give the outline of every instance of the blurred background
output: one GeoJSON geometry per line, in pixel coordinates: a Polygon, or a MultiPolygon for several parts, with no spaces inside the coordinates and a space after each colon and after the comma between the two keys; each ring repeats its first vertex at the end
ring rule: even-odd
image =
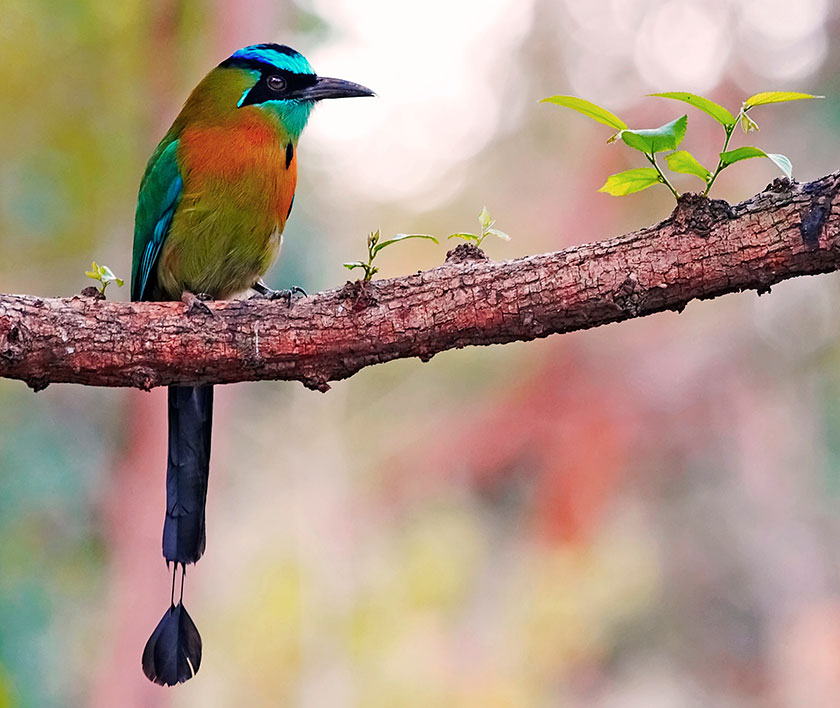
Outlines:
{"type": "MultiPolygon", "coordinates": [[[[294,383],[269,382],[218,388],[206,555],[189,574],[186,603],[204,638],[204,662],[196,679],[169,691],[146,682],[139,654],[168,603],[169,577],[159,551],[164,507],[165,394],[56,385],[36,395],[20,382],[0,381],[0,706],[433,706],[758,707],[839,705],[840,684],[840,286],[833,275],[784,283],[762,298],[750,293],[690,305],[686,310],[542,341],[459,351],[367,369],[322,396],[294,383]]],[[[311,292],[340,286],[349,276],[340,263],[362,256],[367,231],[447,233],[472,229],[484,203],[513,240],[484,244],[493,259],[507,259],[614,236],[665,219],[673,203],[664,187],[620,199],[595,192],[608,174],[644,164],[628,147],[604,144],[610,130],[538,99],[557,93],[576,94],[610,107],[634,127],[654,127],[689,112],[687,149],[712,166],[723,135],[718,125],[697,110],[643,94],[676,89],[705,93],[732,109],[758,90],[792,89],[827,95],[826,100],[756,108],[762,132],[734,140],[790,156],[797,179],[811,180],[838,168],[840,69],[838,6],[830,0],[433,0],[402,4],[383,0],[0,0],[0,290],[53,296],[77,293],[93,258],[129,278],[135,194],[147,158],[202,75],[242,45],[267,41],[288,43],[306,54],[318,72],[361,82],[379,92],[377,100],[330,102],[317,109],[301,142],[297,198],[281,261],[267,279],[275,287],[299,285],[311,292]]],[[[751,160],[723,173],[716,196],[741,202],[778,176],[771,161],[751,160]]],[[[420,240],[382,252],[382,278],[441,264],[446,249],[420,240]]],[[[698,188],[691,176],[676,177],[678,189],[698,188]]]]}

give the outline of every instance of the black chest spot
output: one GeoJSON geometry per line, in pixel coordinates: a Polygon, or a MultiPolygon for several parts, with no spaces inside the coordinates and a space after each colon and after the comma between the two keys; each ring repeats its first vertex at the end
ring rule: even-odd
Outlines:
{"type": "Polygon", "coordinates": [[[293,143],[289,142],[286,147],[285,158],[286,156],[286,168],[288,169],[294,157],[294,148],[293,143]]]}

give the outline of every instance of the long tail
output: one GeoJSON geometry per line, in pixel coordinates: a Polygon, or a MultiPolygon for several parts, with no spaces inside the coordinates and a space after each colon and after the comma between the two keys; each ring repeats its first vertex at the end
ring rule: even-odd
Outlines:
{"type": "Polygon", "coordinates": [[[163,532],[163,554],[167,561],[184,565],[197,562],[205,550],[205,508],[208,482],[212,424],[213,386],[169,386],[168,396],[169,446],[166,486],[166,515],[163,532]]]}
{"type": "Polygon", "coordinates": [[[169,443],[166,488],[166,515],[163,532],[163,554],[167,561],[174,563],[170,606],[147,642],[142,659],[143,670],[148,678],[158,684],[173,685],[188,680],[197,672],[200,665],[202,650],[200,635],[183,604],[183,587],[186,565],[198,561],[205,549],[205,510],[208,480],[212,424],[213,386],[169,386],[168,403],[169,443]],[[179,564],[182,572],[179,602],[175,603],[175,577],[179,564]]]}

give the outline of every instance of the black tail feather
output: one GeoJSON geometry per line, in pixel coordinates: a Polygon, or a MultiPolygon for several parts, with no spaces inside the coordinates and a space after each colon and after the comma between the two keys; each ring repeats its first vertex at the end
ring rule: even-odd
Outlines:
{"type": "Polygon", "coordinates": [[[163,554],[168,563],[174,561],[170,606],[147,641],[142,658],[142,667],[146,676],[156,684],[172,686],[190,679],[199,669],[202,653],[201,638],[195,625],[183,605],[183,587],[187,564],[197,562],[205,550],[205,508],[208,482],[212,424],[213,386],[170,386],[168,400],[169,446],[166,482],[166,514],[162,538],[163,554]],[[174,601],[176,573],[180,564],[181,570],[181,591],[178,605],[174,601]]]}
{"type": "Polygon", "coordinates": [[[198,672],[202,656],[202,644],[198,630],[180,600],[178,605],[171,605],[162,618],[147,642],[142,655],[142,667],[145,675],[153,682],[162,685],[172,686],[188,680],[198,672]]]}
{"type": "Polygon", "coordinates": [[[213,386],[170,386],[168,402],[169,446],[166,485],[166,515],[163,532],[163,554],[167,561],[183,564],[195,563],[202,555],[205,549],[205,508],[208,482],[212,424],[213,386]]]}

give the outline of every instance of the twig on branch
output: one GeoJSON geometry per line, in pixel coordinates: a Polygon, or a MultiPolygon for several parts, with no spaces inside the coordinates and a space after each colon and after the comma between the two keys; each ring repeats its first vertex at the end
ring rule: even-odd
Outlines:
{"type": "Polygon", "coordinates": [[[670,310],[681,311],[690,301],[748,289],[764,292],[781,280],[840,269],[840,232],[836,212],[840,172],[804,185],[777,179],[766,191],[736,206],[685,194],[672,215],[658,225],[605,241],[505,262],[449,257],[445,265],[407,277],[350,285],[296,301],[289,310],[283,302],[253,301],[208,302],[212,314],[186,315],[183,303],[117,303],[79,297],[56,299],[0,294],[0,376],[23,380],[36,390],[57,382],[148,388],[173,383],[226,383],[255,380],[296,380],[313,389],[327,390],[329,381],[348,378],[364,367],[400,358],[418,357],[425,361],[447,349],[527,340],[670,310]]]}

